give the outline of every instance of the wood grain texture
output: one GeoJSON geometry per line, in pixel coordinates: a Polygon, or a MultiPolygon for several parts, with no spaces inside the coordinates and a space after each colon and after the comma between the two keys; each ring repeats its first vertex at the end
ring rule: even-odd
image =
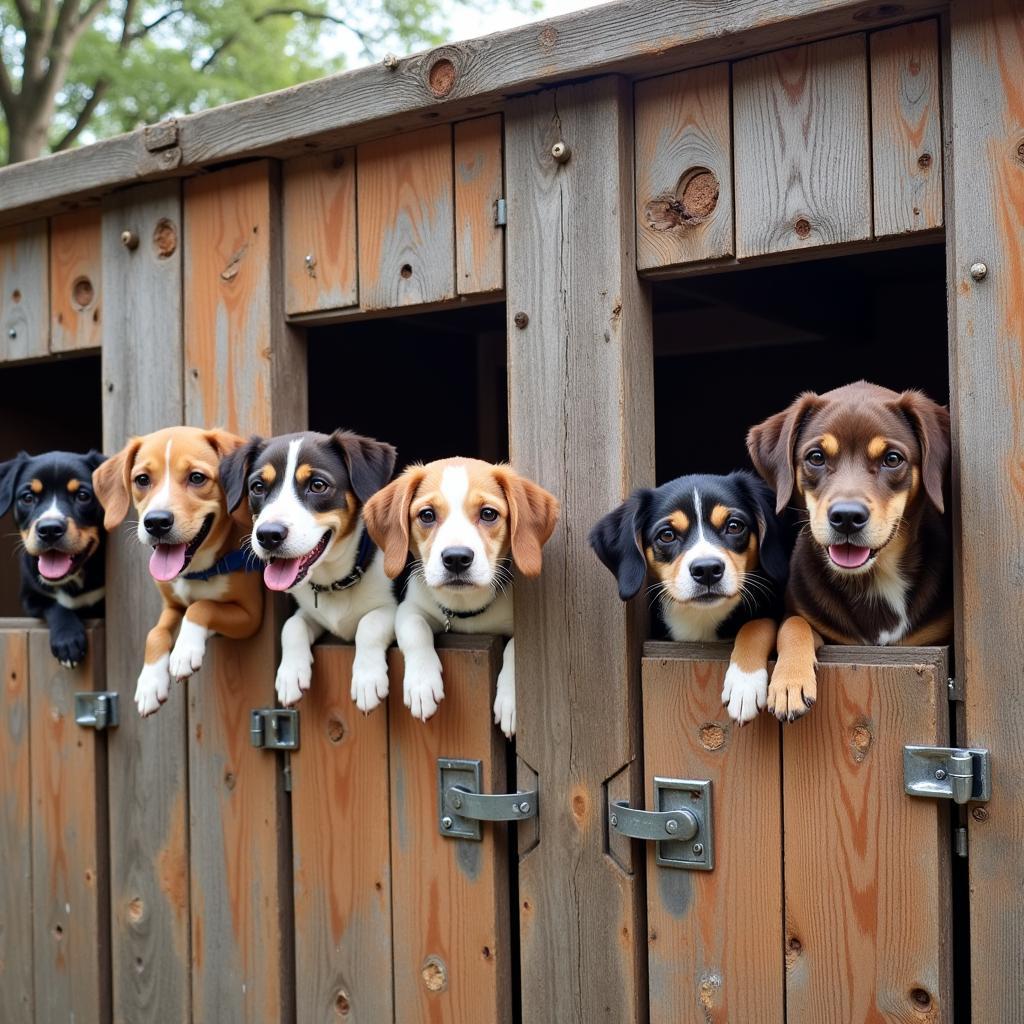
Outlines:
{"type": "Polygon", "coordinates": [[[48,225],[45,220],[6,228],[0,236],[0,360],[7,361],[47,355],[49,349],[49,308],[48,225]]]}
{"type": "Polygon", "coordinates": [[[289,315],[358,305],[356,218],[356,170],[355,149],[349,149],[295,158],[283,164],[282,175],[284,235],[285,310],[289,315]]]}
{"type": "Polygon", "coordinates": [[[952,211],[946,211],[952,245],[949,263],[951,389],[955,475],[960,543],[958,596],[957,673],[965,691],[965,741],[992,749],[995,777],[992,801],[969,815],[970,845],[972,1008],[975,1021],[1024,1020],[1024,918],[1019,912],[1019,895],[1024,889],[1024,721],[1016,711],[1024,700],[1024,680],[1017,668],[1024,657],[1024,629],[1020,614],[1024,580],[1010,569],[1024,559],[1021,452],[1024,447],[1024,421],[1021,416],[1024,375],[1024,94],[1024,9],[1009,0],[956,1],[951,10],[949,104],[945,121],[952,145],[951,182],[952,211]],[[990,267],[982,282],[972,280],[968,268],[980,259],[990,267]]]}
{"type": "Polygon", "coordinates": [[[870,37],[872,178],[875,236],[881,237],[943,226],[942,147],[938,23],[934,20],[925,20],[874,33],[870,37]]]}
{"type": "MultiPolygon", "coordinates": [[[[120,532],[107,544],[107,687],[121,694],[122,723],[108,738],[111,833],[111,905],[114,1020],[120,1024],[187,1024],[191,1020],[186,698],[178,689],[156,717],[140,720],[132,702],[148,631],[157,619],[162,603],[146,567],[147,554],[131,534],[120,532]]],[[[183,421],[183,351],[180,181],[142,185],[108,198],[103,205],[102,252],[106,298],[102,350],[104,450],[116,453],[130,437],[183,421]],[[140,243],[133,251],[120,242],[123,231],[133,231],[140,243]]]]}
{"type": "Polygon", "coordinates": [[[638,83],[635,88],[637,267],[642,270],[720,258],[734,254],[730,66],[722,63],[638,83]],[[712,174],[713,185],[704,172],[712,174]]]}
{"type": "Polygon", "coordinates": [[[359,199],[358,203],[360,290],[361,308],[368,310],[424,304],[455,297],[452,132],[450,125],[440,125],[404,135],[362,145],[358,149],[359,199]]]}
{"type": "Polygon", "coordinates": [[[711,780],[714,859],[713,872],[688,871],[656,865],[654,844],[647,844],[648,953],[651,1024],[677,1024],[742,1021],[746,1024],[782,1024],[785,1018],[779,939],[782,910],[781,862],[776,853],[782,843],[782,810],[780,802],[780,727],[767,715],[741,729],[731,723],[720,702],[728,656],[715,660],[690,660],[684,657],[644,658],[643,668],[644,759],[648,809],[654,809],[653,777],[711,780]]]}
{"type": "Polygon", "coordinates": [[[104,656],[102,627],[90,627],[87,661],[75,671],[62,668],[50,653],[48,629],[36,628],[29,632],[30,697],[30,759],[32,783],[32,849],[33,963],[36,1017],[40,1020],[107,1021],[110,1014],[110,930],[107,909],[109,897],[106,749],[102,738],[93,730],[80,728],[74,721],[74,692],[104,688],[104,656]]]}
{"type": "Polygon", "coordinates": [[[519,864],[523,1018],[526,1024],[640,1020],[644,963],[641,900],[632,863],[605,854],[606,782],[624,797],[643,799],[640,766],[635,757],[639,731],[639,620],[618,598],[586,542],[586,530],[635,486],[654,480],[652,338],[649,293],[636,277],[632,201],[633,124],[631,88],[618,78],[607,78],[514,100],[506,111],[506,178],[511,213],[507,231],[510,451],[514,466],[562,499],[562,520],[545,550],[542,577],[517,580],[515,598],[518,711],[517,749],[523,788],[537,772],[544,795],[540,805],[539,844],[523,852],[519,864]],[[572,148],[572,158],[560,166],[550,156],[551,145],[561,138],[572,148]],[[518,310],[528,313],[529,325],[521,331],[510,322],[518,310]]]}
{"type": "Polygon", "coordinates": [[[300,706],[301,750],[291,757],[295,926],[295,955],[302,979],[297,988],[297,1021],[341,1020],[357,1024],[394,1021],[391,943],[391,879],[387,708],[363,716],[349,697],[354,646],[329,643],[316,645],[312,684],[300,706]]]}
{"type": "Polygon", "coordinates": [[[501,115],[494,115],[457,123],[453,126],[456,263],[456,284],[459,295],[466,295],[500,291],[504,284],[504,231],[494,223],[495,202],[504,195],[502,142],[503,134],[501,115]]]}
{"type": "Polygon", "coordinates": [[[818,704],[807,718],[783,730],[784,861],[786,910],[785,943],[787,1022],[805,1024],[927,1020],[939,1024],[952,1020],[952,968],[948,940],[951,932],[949,808],[943,803],[904,794],[902,750],[906,743],[945,745],[948,741],[947,674],[944,650],[933,649],[915,666],[883,666],[871,663],[819,666],[818,704]]]}
{"type": "Polygon", "coordinates": [[[445,699],[435,716],[426,723],[413,719],[402,700],[403,661],[397,650],[389,655],[389,675],[393,682],[389,706],[391,766],[391,830],[393,905],[395,1020],[405,1024],[463,1024],[511,1024],[512,947],[510,942],[507,827],[500,824],[484,824],[482,842],[448,839],[438,832],[437,758],[445,757],[481,760],[483,788],[488,793],[506,792],[505,740],[492,723],[494,685],[500,665],[501,643],[492,637],[449,636],[437,643],[445,682],[445,699]]]}
{"type": "Polygon", "coordinates": [[[778,51],[738,62],[733,67],[733,98],[737,257],[742,258],[773,252],[838,244],[871,237],[871,180],[866,47],[863,33],[778,51]]]}
{"type": "Polygon", "coordinates": [[[28,629],[17,625],[15,620],[0,620],[0,780],[0,862],[5,866],[0,875],[0,1019],[9,1024],[35,1024],[33,979],[33,927],[32,880],[29,667],[28,629]]]}
{"type": "Polygon", "coordinates": [[[99,347],[101,343],[103,298],[102,294],[101,211],[97,206],[52,218],[50,226],[50,351],[66,352],[99,347]]]}

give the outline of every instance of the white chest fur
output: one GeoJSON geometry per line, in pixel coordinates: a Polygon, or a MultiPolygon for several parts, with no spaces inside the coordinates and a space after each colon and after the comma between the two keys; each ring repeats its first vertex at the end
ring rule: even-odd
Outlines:
{"type": "Polygon", "coordinates": [[[189,605],[199,600],[208,600],[219,601],[227,591],[230,575],[225,573],[206,580],[190,580],[180,577],[171,582],[172,593],[183,605],[189,605]]]}
{"type": "Polygon", "coordinates": [[[463,634],[483,634],[505,636],[513,636],[513,604],[511,590],[507,588],[498,594],[489,606],[481,614],[465,617],[452,615],[448,621],[433,591],[415,576],[410,580],[406,600],[410,600],[423,612],[437,632],[443,632],[450,621],[450,631],[463,634]]]}
{"type": "Polygon", "coordinates": [[[671,640],[682,642],[711,642],[719,639],[717,631],[720,624],[732,614],[740,600],[738,596],[722,604],[707,608],[696,605],[681,605],[673,601],[666,601],[662,606],[663,614],[671,640]]]}
{"type": "Polygon", "coordinates": [[[360,621],[367,612],[380,607],[394,606],[396,602],[392,592],[392,583],[383,572],[383,558],[378,552],[358,583],[344,590],[315,593],[308,584],[300,586],[293,594],[297,603],[308,617],[322,626],[330,633],[346,641],[353,641],[360,621]]]}

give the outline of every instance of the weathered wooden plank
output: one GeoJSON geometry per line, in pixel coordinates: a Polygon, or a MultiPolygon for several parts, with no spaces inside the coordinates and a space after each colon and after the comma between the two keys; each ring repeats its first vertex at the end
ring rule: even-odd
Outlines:
{"type": "Polygon", "coordinates": [[[992,749],[997,780],[990,803],[973,808],[968,817],[970,852],[971,1013],[978,1022],[1024,1019],[1024,919],[1017,909],[1024,887],[1024,720],[1014,710],[1024,701],[1024,679],[1016,668],[1024,657],[1024,633],[1020,613],[1024,580],[1008,568],[1024,560],[1024,511],[1022,507],[1020,454],[1024,446],[1024,425],[1020,413],[1024,382],[1024,121],[1024,8],[1011,0],[956,1],[951,8],[949,97],[945,121],[953,156],[946,164],[953,207],[945,215],[951,241],[949,268],[951,391],[955,476],[953,493],[958,495],[959,553],[957,673],[965,692],[965,741],[992,749]],[[972,264],[985,262],[988,274],[978,282],[969,274],[972,264]]]}
{"type": "Polygon", "coordinates": [[[871,118],[872,145],[874,233],[879,237],[940,227],[943,222],[942,154],[938,23],[934,20],[925,20],[874,33],[870,37],[871,118]]]}
{"type": "Polygon", "coordinates": [[[933,648],[916,666],[892,667],[870,664],[819,667],[819,699],[812,715],[783,731],[786,1008],[790,1024],[822,1024],[854,1021],[926,1019],[941,1024],[952,1020],[952,995],[949,807],[935,801],[909,797],[903,790],[903,746],[908,743],[944,746],[948,741],[947,674],[944,652],[933,648]]]}
{"type": "Polygon", "coordinates": [[[722,63],[638,83],[635,88],[637,265],[641,270],[720,258],[734,254],[730,73],[729,64],[722,63]]]}
{"type": "Polygon", "coordinates": [[[102,330],[101,209],[94,207],[52,218],[50,226],[50,351],[63,352],[100,347],[102,330]]]}
{"type": "Polygon", "coordinates": [[[328,153],[303,156],[287,161],[283,166],[285,309],[288,314],[294,314],[353,306],[358,303],[356,220],[356,171],[355,150],[351,148],[328,153]]]}
{"type": "Polygon", "coordinates": [[[704,0],[647,0],[641,3],[608,4],[478,39],[448,45],[386,65],[374,65],[240,103],[177,119],[177,143],[151,153],[145,143],[152,128],[0,171],[0,221],[25,220],[34,208],[49,213],[71,198],[94,197],[118,185],[159,175],[192,172],[202,165],[244,157],[296,155],[313,144],[333,148],[412,129],[441,115],[454,120],[496,110],[505,96],[519,94],[557,80],[611,72],[650,75],[752,54],[803,41],[901,21],[919,12],[933,12],[946,6],[941,0],[905,0],[900,4],[867,5],[861,0],[732,0],[727,4],[709,4],[704,0]],[[440,61],[449,61],[455,74],[450,74],[440,61]]]}
{"type": "Polygon", "coordinates": [[[1,620],[0,625],[0,678],[2,682],[0,712],[0,862],[5,866],[0,875],[0,1018],[8,1024],[35,1024],[33,981],[33,934],[31,816],[29,663],[28,629],[15,626],[15,620],[1,620]]]}
{"type": "Polygon", "coordinates": [[[301,749],[291,759],[296,964],[300,965],[301,982],[297,987],[297,1021],[342,1020],[355,1024],[394,1021],[391,944],[391,879],[387,708],[367,716],[359,713],[349,696],[354,646],[324,643],[315,647],[312,684],[301,705],[301,749]]]}
{"type": "Polygon", "coordinates": [[[391,767],[391,828],[393,907],[395,1019],[403,1024],[463,1024],[511,1024],[512,947],[510,942],[507,825],[485,825],[482,842],[448,839],[439,833],[437,760],[441,757],[481,760],[484,792],[505,792],[506,779],[504,739],[492,723],[494,685],[500,665],[501,643],[492,637],[446,637],[438,646],[447,695],[439,711],[425,724],[412,718],[402,700],[403,661],[398,651],[391,651],[388,670],[393,683],[389,708],[391,767]]]}
{"type": "Polygon", "coordinates": [[[503,195],[502,119],[498,114],[457,123],[453,127],[456,257],[456,283],[458,294],[463,295],[500,291],[504,284],[504,233],[494,222],[495,204],[503,195]]]}
{"type": "MultiPolygon", "coordinates": [[[[140,720],[132,703],[147,633],[157,620],[162,603],[146,567],[146,556],[133,537],[122,535],[107,545],[107,686],[122,695],[122,724],[108,738],[111,833],[111,903],[114,1020],[128,1024],[187,1024],[190,1020],[189,890],[186,701],[177,693],[154,719],[140,720]]],[[[102,350],[103,447],[110,454],[120,449],[129,437],[183,421],[183,363],[180,181],[175,180],[136,187],[111,197],[103,205],[102,252],[106,298],[102,350]]]]}
{"type": "Polygon", "coordinates": [[[361,309],[381,309],[434,302],[455,296],[452,131],[449,125],[439,125],[395,138],[364,144],[358,148],[359,200],[358,204],[360,289],[361,309]]]}
{"type": "Polygon", "coordinates": [[[74,719],[74,692],[104,688],[104,656],[102,628],[90,627],[87,661],[76,670],[63,669],[50,653],[48,629],[35,628],[29,632],[30,700],[30,767],[32,782],[32,848],[33,966],[36,1016],[41,1020],[106,1021],[110,1014],[110,951],[106,746],[95,731],[79,728],[74,719]]]}
{"type": "Polygon", "coordinates": [[[624,1023],[642,1018],[643,939],[641,898],[627,850],[614,858],[605,852],[605,794],[640,800],[643,792],[636,752],[639,732],[639,609],[625,607],[586,544],[586,531],[636,485],[654,480],[652,335],[649,293],[636,277],[632,201],[633,124],[631,88],[620,79],[609,78],[516,99],[506,113],[506,180],[511,214],[507,231],[510,452],[515,467],[561,497],[562,521],[544,552],[544,572],[538,580],[518,579],[515,590],[518,751],[522,784],[540,776],[540,843],[521,855],[519,869],[524,1022],[612,1020],[624,1023]],[[561,139],[573,154],[563,165],[551,158],[551,146],[561,139]],[[530,318],[524,330],[514,324],[519,311],[530,318]]]}
{"type": "Polygon", "coordinates": [[[862,33],[770,53],[736,63],[733,68],[734,155],[736,202],[736,251],[739,258],[793,249],[835,245],[871,236],[871,182],[866,45],[862,33]]]}
{"type": "Polygon", "coordinates": [[[5,229],[0,239],[0,360],[13,360],[44,355],[49,351],[49,301],[48,224],[44,220],[5,229]]]}

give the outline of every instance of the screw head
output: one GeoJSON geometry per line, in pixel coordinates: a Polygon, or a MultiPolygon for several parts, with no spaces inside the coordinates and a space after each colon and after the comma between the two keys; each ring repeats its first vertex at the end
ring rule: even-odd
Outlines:
{"type": "Polygon", "coordinates": [[[530,805],[528,801],[522,801],[519,805],[519,809],[520,813],[525,814],[529,813],[530,809],[530,805]]]}
{"type": "Polygon", "coordinates": [[[459,810],[462,806],[462,797],[457,793],[452,796],[452,803],[455,808],[459,810]]]}
{"type": "Polygon", "coordinates": [[[399,64],[399,59],[394,53],[387,53],[382,60],[383,67],[389,70],[396,70],[399,64]]]}
{"type": "Polygon", "coordinates": [[[665,828],[667,833],[673,834],[677,832],[679,827],[678,820],[672,819],[666,822],[665,828]]]}
{"type": "Polygon", "coordinates": [[[614,827],[618,825],[618,821],[617,815],[613,814],[610,817],[610,824],[614,827]]]}
{"type": "Polygon", "coordinates": [[[941,768],[937,768],[934,773],[935,778],[940,781],[944,780],[947,776],[947,771],[941,768]]]}
{"type": "Polygon", "coordinates": [[[120,239],[122,245],[129,250],[133,251],[138,247],[139,241],[138,235],[129,228],[121,232],[120,239]]]}
{"type": "Polygon", "coordinates": [[[304,260],[305,266],[311,270],[316,264],[315,256],[311,253],[305,254],[304,260]]]}
{"type": "Polygon", "coordinates": [[[987,277],[988,271],[988,266],[983,262],[979,261],[972,264],[969,272],[973,280],[980,281],[987,277]]]}
{"type": "Polygon", "coordinates": [[[441,820],[441,824],[444,829],[447,830],[451,829],[453,824],[453,819],[449,816],[444,816],[441,820]]]}
{"type": "Polygon", "coordinates": [[[571,155],[570,147],[564,141],[560,140],[552,145],[551,150],[551,155],[554,160],[559,163],[564,163],[568,161],[571,155]]]}
{"type": "Polygon", "coordinates": [[[17,332],[16,328],[12,327],[8,329],[7,334],[9,338],[13,339],[17,337],[17,332]]]}
{"type": "Polygon", "coordinates": [[[702,843],[695,843],[692,848],[692,851],[695,856],[702,856],[704,851],[704,847],[702,843]]]}

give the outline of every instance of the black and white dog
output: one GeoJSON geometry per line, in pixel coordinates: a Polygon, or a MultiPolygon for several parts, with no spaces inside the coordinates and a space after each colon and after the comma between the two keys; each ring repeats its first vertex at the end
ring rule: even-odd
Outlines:
{"type": "Polygon", "coordinates": [[[55,451],[32,457],[24,452],[0,465],[0,517],[12,507],[23,546],[21,561],[21,603],[27,615],[46,620],[52,653],[65,667],[74,667],[85,659],[88,638],[79,614],[102,615],[104,594],[104,536],[102,529],[103,511],[92,490],[92,472],[106,457],[95,451],[84,454],[55,451]]]}
{"type": "Polygon", "coordinates": [[[295,704],[311,684],[312,644],[325,630],[356,645],[351,690],[352,701],[366,713],[388,696],[386,652],[395,637],[394,625],[397,601],[379,556],[363,525],[362,505],[391,478],[397,454],[393,446],[341,430],[329,435],[306,432],[265,439],[256,437],[221,462],[220,471],[230,510],[238,509],[246,498],[253,525],[250,548],[265,563],[264,581],[269,590],[290,592],[299,606],[281,629],[282,656],[276,679],[277,698],[286,706],[295,704]]]}
{"type": "Polygon", "coordinates": [[[677,478],[657,488],[637,490],[624,503],[599,521],[590,533],[590,543],[601,561],[616,576],[621,600],[633,598],[651,576],[665,628],[672,640],[701,642],[736,638],[721,697],[731,717],[741,724],[754,718],[765,705],[768,683],[767,664],[774,648],[792,545],[788,523],[776,515],[774,494],[752,472],[738,471],[726,476],[694,475],[677,478]]]}

